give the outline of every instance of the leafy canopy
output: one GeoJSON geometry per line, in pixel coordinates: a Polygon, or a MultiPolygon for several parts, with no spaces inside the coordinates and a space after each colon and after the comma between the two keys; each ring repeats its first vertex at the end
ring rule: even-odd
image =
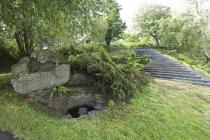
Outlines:
{"type": "Polygon", "coordinates": [[[122,33],[123,33],[126,28],[126,26],[125,22],[123,22],[120,16],[120,8],[118,4],[116,3],[114,4],[110,7],[110,11],[107,18],[107,24],[108,24],[107,26],[106,33],[105,37],[106,45],[109,46],[111,42],[114,38],[119,38],[122,33]]]}
{"type": "Polygon", "coordinates": [[[0,0],[0,24],[1,38],[12,38],[16,40],[21,56],[30,54],[32,49],[35,47],[40,46],[64,45],[71,44],[75,45],[84,37],[89,35],[90,31],[94,29],[94,17],[104,15],[108,12],[108,8],[116,2],[113,0],[87,0],[73,0],[69,1],[63,0],[44,0],[0,0]]]}
{"type": "Polygon", "coordinates": [[[153,6],[145,7],[142,12],[141,10],[140,12],[136,17],[136,25],[137,29],[140,33],[147,34],[153,38],[156,42],[156,44],[159,48],[160,44],[160,40],[159,29],[160,31],[159,22],[162,20],[160,19],[165,19],[172,16],[171,15],[170,8],[164,6],[156,5],[151,5],[153,6]]]}

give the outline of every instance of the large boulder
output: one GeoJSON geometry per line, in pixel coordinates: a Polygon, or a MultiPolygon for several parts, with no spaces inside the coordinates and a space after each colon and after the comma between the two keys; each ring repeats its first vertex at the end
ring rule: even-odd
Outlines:
{"type": "Polygon", "coordinates": [[[56,54],[55,50],[49,49],[46,49],[42,50],[34,51],[31,56],[30,59],[27,57],[22,58],[18,63],[12,66],[12,75],[11,82],[16,92],[23,94],[31,93],[38,90],[41,91],[45,89],[50,89],[53,87],[57,86],[62,85],[68,82],[70,77],[70,66],[69,64],[65,64],[58,66],[56,64],[56,54]]]}
{"type": "Polygon", "coordinates": [[[43,63],[43,64],[47,62],[56,63],[56,51],[53,49],[41,49],[43,50],[34,51],[32,52],[31,57],[32,58],[36,59],[38,62],[43,63]]]}
{"type": "Polygon", "coordinates": [[[95,82],[94,78],[85,74],[79,73],[75,73],[71,74],[71,76],[67,84],[70,86],[80,86],[89,85],[93,85],[95,82]]]}
{"type": "Polygon", "coordinates": [[[51,70],[55,68],[56,66],[56,51],[52,49],[43,49],[45,50],[40,50],[32,52],[31,59],[30,68],[30,72],[43,72],[51,70]]]}
{"type": "Polygon", "coordinates": [[[50,88],[64,84],[68,82],[70,75],[70,65],[66,64],[65,64],[58,66],[54,69],[50,71],[46,72],[37,72],[29,74],[27,73],[20,75],[19,75],[12,77],[11,82],[16,92],[23,94],[30,93],[37,90],[41,90],[43,89],[50,88]]]}
{"type": "Polygon", "coordinates": [[[18,64],[13,65],[11,68],[11,69],[13,76],[19,75],[20,74],[24,74],[29,72],[29,63],[30,61],[28,57],[24,57],[20,59],[18,63],[18,64]]]}

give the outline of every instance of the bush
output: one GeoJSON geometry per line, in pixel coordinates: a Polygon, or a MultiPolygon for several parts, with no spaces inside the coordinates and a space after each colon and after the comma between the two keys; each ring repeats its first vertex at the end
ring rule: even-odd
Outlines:
{"type": "Polygon", "coordinates": [[[91,46],[87,47],[83,47],[82,52],[76,51],[74,52],[78,52],[78,54],[70,55],[69,58],[69,62],[71,66],[71,71],[73,72],[75,71],[85,73],[91,75],[96,79],[98,88],[105,93],[111,93],[119,99],[124,99],[128,97],[135,95],[133,94],[143,89],[144,86],[148,83],[148,79],[141,70],[143,67],[143,65],[139,64],[141,58],[138,57],[134,54],[125,57],[121,56],[117,57],[119,58],[114,57],[110,54],[102,47],[91,46]],[[118,61],[121,60],[121,62],[118,61]]]}
{"type": "Polygon", "coordinates": [[[70,89],[66,87],[62,86],[56,86],[58,87],[54,87],[52,92],[50,94],[50,100],[56,95],[65,95],[69,93],[70,91],[70,89]]]}
{"type": "Polygon", "coordinates": [[[15,45],[11,43],[13,43],[12,41],[8,42],[1,39],[0,40],[0,57],[2,61],[0,61],[0,64],[3,63],[7,64],[8,62],[8,61],[13,63],[14,62],[15,62],[18,57],[18,51],[15,45]]]}
{"type": "Polygon", "coordinates": [[[109,100],[107,104],[108,104],[108,107],[114,107],[115,105],[115,104],[114,100],[109,100]]]}

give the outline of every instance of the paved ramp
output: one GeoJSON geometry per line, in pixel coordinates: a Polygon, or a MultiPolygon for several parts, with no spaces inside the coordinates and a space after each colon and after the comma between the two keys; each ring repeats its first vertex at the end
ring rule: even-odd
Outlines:
{"type": "Polygon", "coordinates": [[[190,83],[195,84],[206,86],[210,86],[210,77],[200,72],[193,70],[192,68],[185,65],[184,65],[178,61],[173,59],[171,59],[154,50],[155,49],[136,49],[136,51],[137,55],[141,56],[144,55],[148,55],[152,60],[152,62],[151,62],[146,66],[145,71],[155,77],[165,79],[172,79],[183,80],[190,83]]]}

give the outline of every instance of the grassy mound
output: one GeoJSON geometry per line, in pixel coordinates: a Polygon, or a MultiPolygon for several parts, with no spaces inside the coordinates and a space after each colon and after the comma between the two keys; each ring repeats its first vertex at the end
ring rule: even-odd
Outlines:
{"type": "Polygon", "coordinates": [[[142,73],[143,64],[142,60],[146,58],[138,57],[132,50],[128,53],[114,55],[106,51],[103,47],[97,46],[84,46],[81,48],[72,48],[69,50],[58,50],[63,56],[68,55],[68,62],[70,63],[72,72],[78,72],[85,73],[94,77],[97,81],[96,85],[99,89],[105,93],[112,93],[116,97],[121,100],[132,96],[136,93],[138,93],[149,83],[149,78],[145,76],[143,72],[142,73]]]}
{"type": "MultiPolygon", "coordinates": [[[[210,96],[210,88],[207,88],[179,82],[160,81],[157,81],[148,88],[144,90],[144,94],[137,94],[136,98],[132,99],[130,103],[122,107],[104,111],[104,112],[97,114],[95,118],[89,119],[72,120],[66,119],[58,119],[39,111],[35,106],[27,104],[17,97],[12,95],[16,95],[11,91],[0,91],[0,129],[10,131],[17,135],[21,139],[26,140],[30,139],[31,140],[70,140],[68,139],[77,140],[106,140],[104,139],[113,140],[119,139],[124,140],[149,139],[161,140],[166,139],[175,140],[179,139],[184,140],[210,139],[210,128],[209,130],[210,122],[210,111],[209,106],[210,96]]],[[[0,76],[2,78],[5,76],[0,76]]]]}

